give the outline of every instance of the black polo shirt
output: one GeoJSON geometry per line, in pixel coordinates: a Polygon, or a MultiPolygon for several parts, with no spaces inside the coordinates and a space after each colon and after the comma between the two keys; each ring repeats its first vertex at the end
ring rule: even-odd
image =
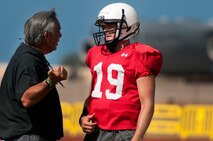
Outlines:
{"type": "Polygon", "coordinates": [[[22,43],[17,49],[15,53],[11,59],[8,65],[2,80],[0,90],[0,138],[5,139],[10,138],[31,132],[42,136],[45,138],[54,140],[59,139],[63,136],[63,131],[62,114],[60,102],[58,93],[55,87],[38,103],[34,105],[29,108],[24,108],[20,100],[24,92],[30,87],[41,82],[48,77],[47,73],[49,69],[48,68],[47,62],[44,56],[41,52],[30,46],[22,43]]]}

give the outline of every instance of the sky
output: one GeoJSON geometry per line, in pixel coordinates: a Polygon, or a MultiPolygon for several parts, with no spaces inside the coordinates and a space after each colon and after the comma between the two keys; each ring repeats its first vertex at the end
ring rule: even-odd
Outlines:
{"type": "Polygon", "coordinates": [[[0,41],[1,45],[0,50],[0,62],[9,62],[10,59],[18,46],[23,40],[24,37],[23,32],[23,28],[26,21],[29,18],[36,12],[46,10],[56,9],[57,16],[61,24],[62,30],[61,28],[62,35],[57,50],[51,53],[46,56],[48,60],[52,63],[57,64],[61,63],[64,57],[71,54],[78,53],[82,50],[82,46],[85,41],[92,37],[92,33],[96,28],[94,24],[96,17],[100,10],[105,6],[111,3],[118,2],[124,2],[129,4],[133,6],[136,10],[140,19],[142,26],[144,21],[153,21],[158,20],[160,16],[165,15],[171,20],[173,20],[177,17],[184,17],[189,19],[207,22],[208,20],[213,18],[213,0],[118,0],[51,0],[0,0],[0,41]],[[22,38],[21,40],[18,38],[22,38]]]}

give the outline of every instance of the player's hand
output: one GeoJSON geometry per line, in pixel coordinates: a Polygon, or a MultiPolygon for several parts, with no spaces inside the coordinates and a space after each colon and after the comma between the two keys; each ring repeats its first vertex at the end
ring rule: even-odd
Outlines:
{"type": "Polygon", "coordinates": [[[84,116],[81,118],[81,125],[83,132],[87,133],[88,134],[92,133],[95,129],[97,124],[98,123],[94,122],[93,121],[95,114],[90,115],[84,116]]]}
{"type": "Polygon", "coordinates": [[[56,84],[60,81],[68,79],[67,78],[67,72],[65,68],[61,66],[58,66],[54,69],[50,69],[48,72],[48,79],[52,81],[51,82],[54,84],[56,84]]]}

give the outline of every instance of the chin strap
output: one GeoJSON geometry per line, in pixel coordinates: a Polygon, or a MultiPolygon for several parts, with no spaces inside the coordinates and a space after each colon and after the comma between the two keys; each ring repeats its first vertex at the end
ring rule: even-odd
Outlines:
{"type": "Polygon", "coordinates": [[[108,43],[106,43],[106,45],[109,51],[111,52],[115,52],[115,48],[117,45],[119,41],[117,37],[116,39],[115,39],[112,41],[108,43]]]}

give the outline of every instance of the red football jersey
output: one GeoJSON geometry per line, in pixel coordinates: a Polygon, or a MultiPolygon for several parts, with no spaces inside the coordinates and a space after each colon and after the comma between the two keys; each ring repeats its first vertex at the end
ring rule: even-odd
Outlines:
{"type": "Polygon", "coordinates": [[[101,129],[110,130],[120,130],[135,129],[137,124],[137,120],[140,110],[140,101],[136,81],[139,78],[147,75],[152,74],[156,76],[160,71],[162,63],[162,57],[161,52],[147,45],[136,42],[127,46],[123,49],[115,53],[111,53],[106,50],[106,46],[95,46],[90,49],[86,58],[86,63],[90,69],[92,76],[92,85],[91,89],[90,98],[88,102],[88,108],[89,114],[95,113],[95,120],[101,129]]]}

